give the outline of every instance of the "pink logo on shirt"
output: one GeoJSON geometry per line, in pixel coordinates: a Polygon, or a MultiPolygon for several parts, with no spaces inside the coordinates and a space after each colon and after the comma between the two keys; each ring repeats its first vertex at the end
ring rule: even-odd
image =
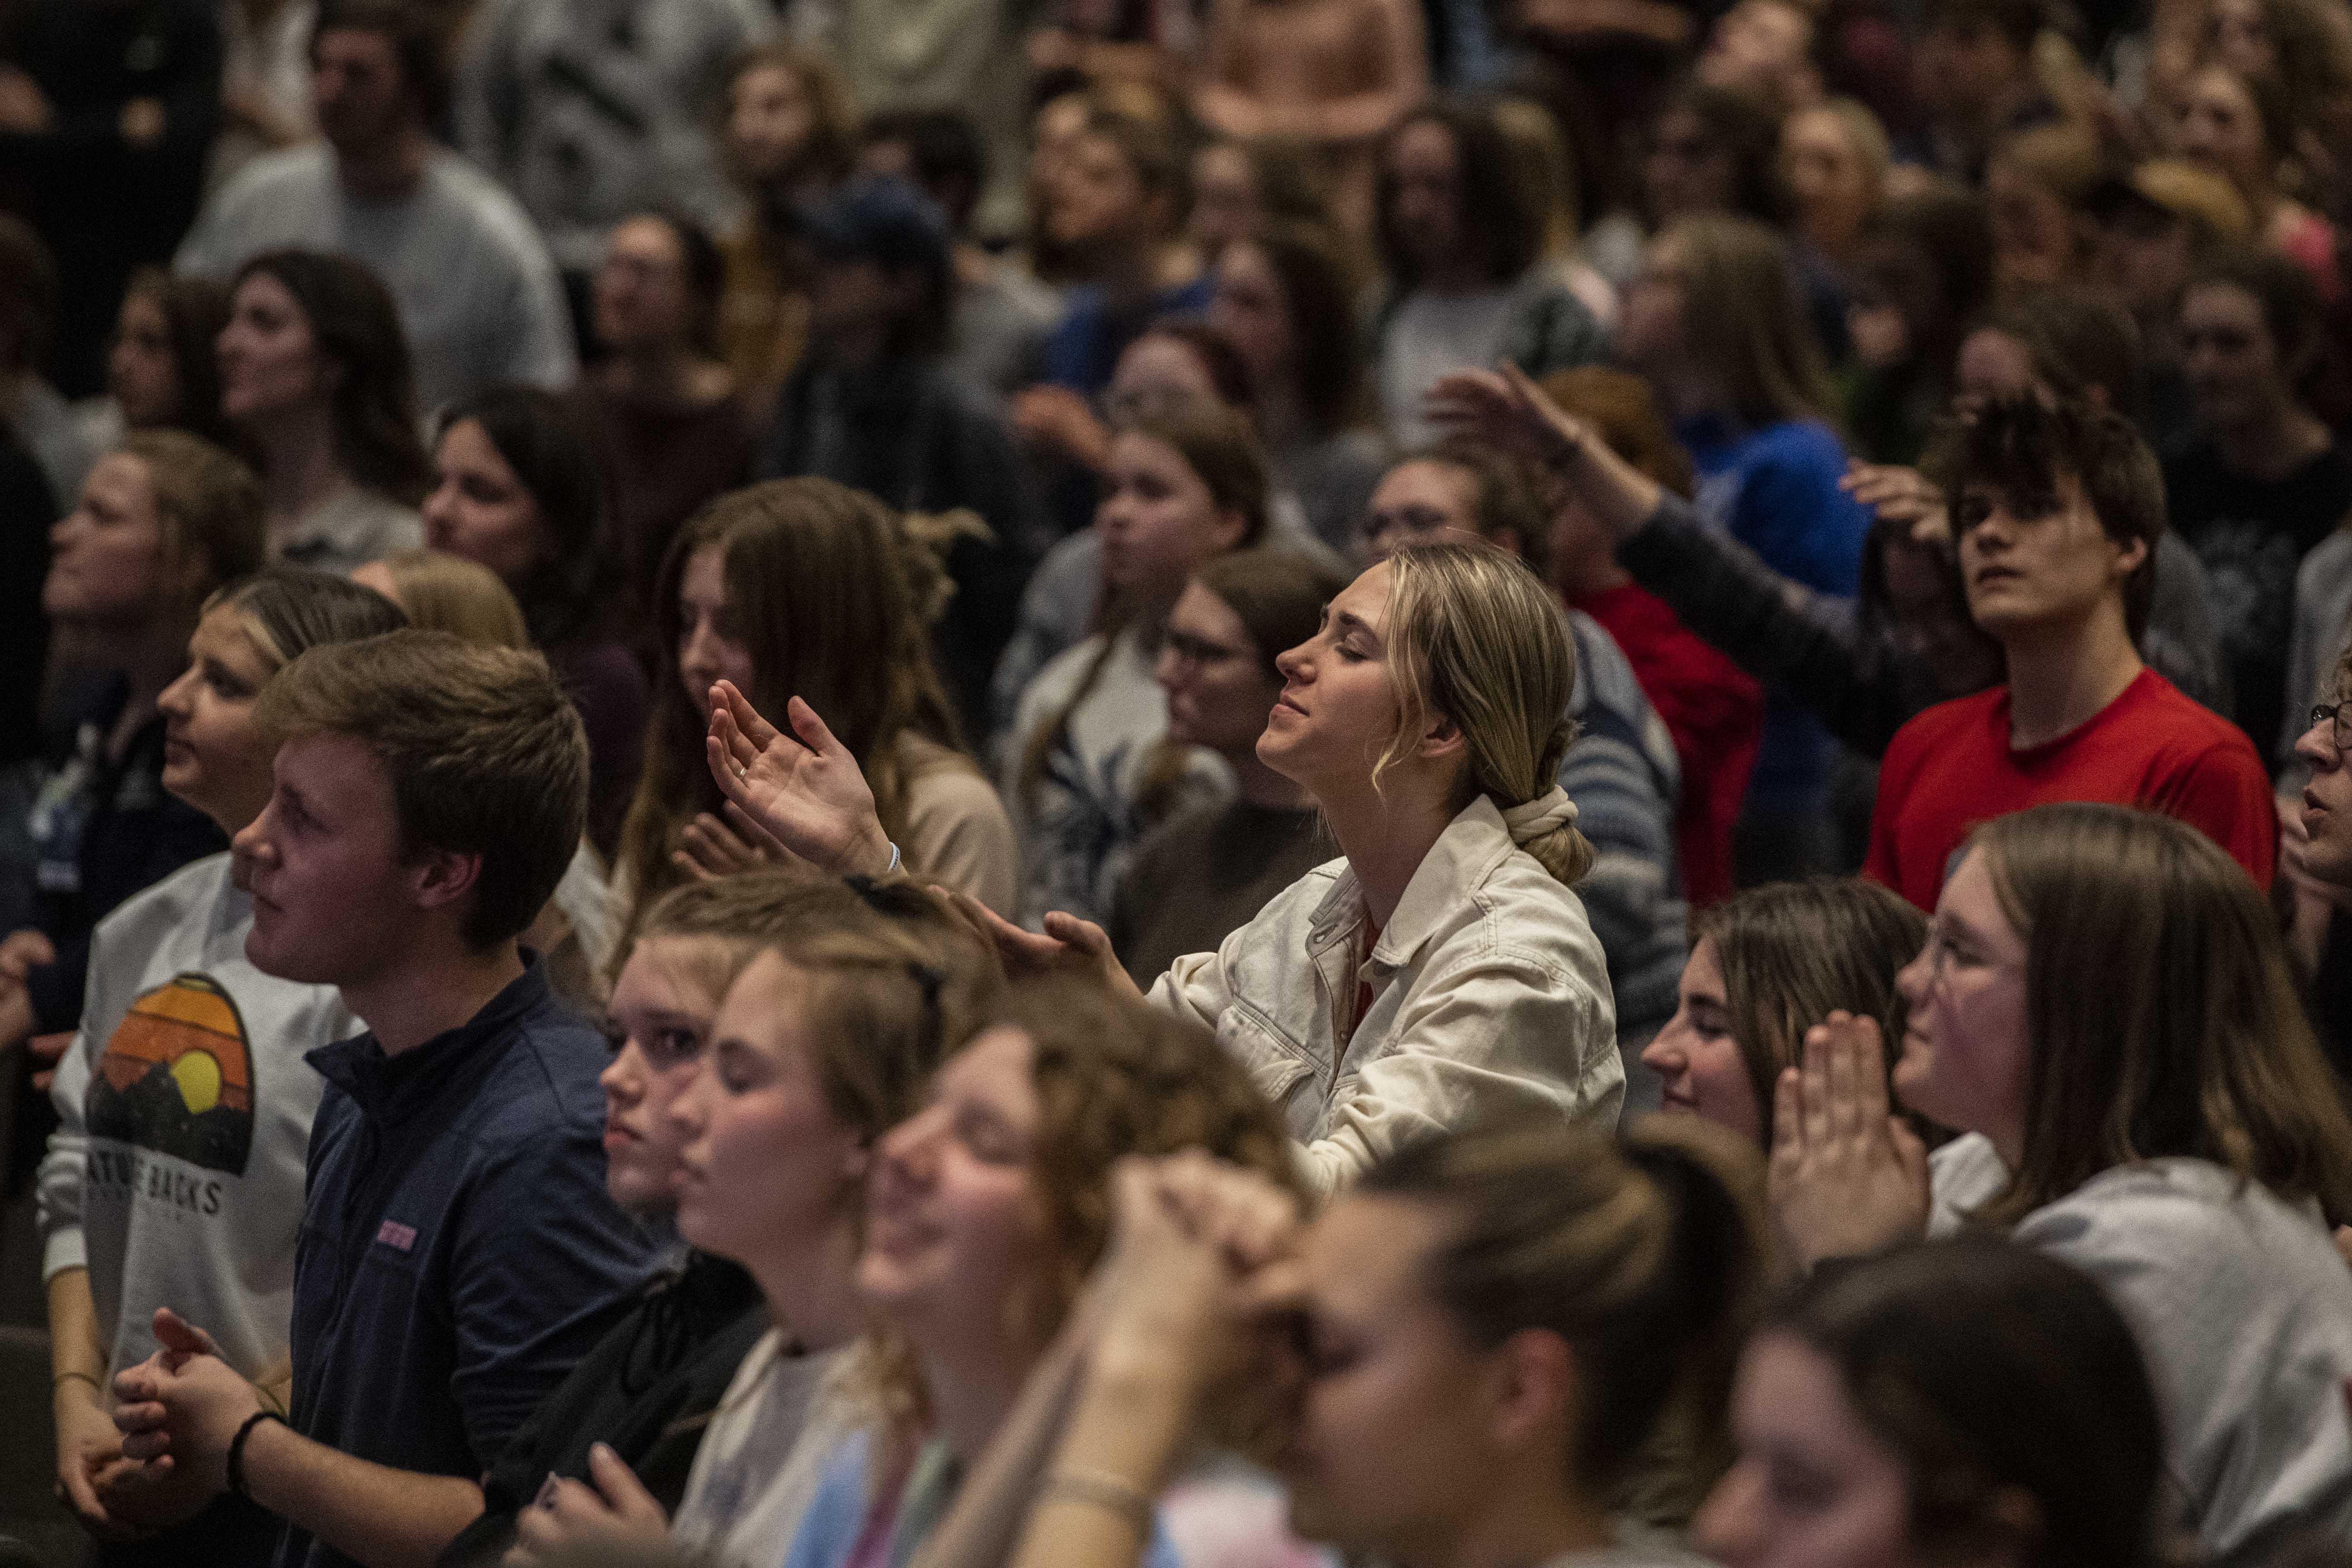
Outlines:
{"type": "Polygon", "coordinates": [[[387,1218],[381,1225],[375,1238],[378,1245],[387,1245],[402,1252],[411,1251],[417,1238],[417,1232],[415,1227],[387,1218]]]}

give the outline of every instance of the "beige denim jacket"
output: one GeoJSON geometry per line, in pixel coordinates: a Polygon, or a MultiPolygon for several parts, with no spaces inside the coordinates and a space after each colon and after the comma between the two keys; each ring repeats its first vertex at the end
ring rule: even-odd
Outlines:
{"type": "Polygon", "coordinates": [[[1150,989],[1153,1003],[1211,1027],[1287,1119],[1312,1189],[1327,1194],[1391,1152],[1420,1136],[1517,1109],[1543,1108],[1613,1131],[1625,1090],[1604,957],[1580,901],[1517,846],[1496,805],[1482,795],[1456,816],[1422,862],[1365,963],[1355,963],[1368,911],[1345,858],[1322,865],[1281,893],[1215,952],[1181,958],[1150,989]],[[1371,1003],[1350,1038],[1338,1037],[1361,981],[1371,985],[1371,1003]]]}

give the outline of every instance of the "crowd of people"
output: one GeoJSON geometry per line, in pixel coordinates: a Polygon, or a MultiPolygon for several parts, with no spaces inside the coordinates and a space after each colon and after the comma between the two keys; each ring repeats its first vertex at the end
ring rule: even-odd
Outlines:
{"type": "Polygon", "coordinates": [[[79,1567],[1395,1568],[2352,1568],[2352,5],[2333,0],[0,0],[0,1149],[37,1228],[58,1509],[79,1567]]]}

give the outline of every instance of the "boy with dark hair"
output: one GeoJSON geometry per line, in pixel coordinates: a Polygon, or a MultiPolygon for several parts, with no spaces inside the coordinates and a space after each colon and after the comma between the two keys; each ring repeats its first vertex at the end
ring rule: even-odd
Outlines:
{"type": "Polygon", "coordinates": [[[2164,487],[2154,456],[2121,416],[2025,398],[1989,405],[1943,435],[1927,467],[1946,495],[1957,497],[1952,523],[1971,616],[2004,649],[2008,683],[1921,711],[1897,731],[1884,758],[1865,873],[1931,910],[1953,855],[1977,823],[2052,801],[2104,801],[2164,812],[2206,831],[2266,887],[2272,875],[2276,827],[2266,773],[2242,731],[2189,699],[2142,663],[2137,649],[2153,596],[2155,550],[2165,527],[2164,487]]]}
{"type": "Polygon", "coordinates": [[[609,1054],[599,1032],[566,1013],[518,938],[546,902],[580,840],[585,812],[587,749],[578,718],[538,655],[468,646],[445,634],[407,631],[307,652],[266,689],[255,719],[279,741],[269,805],[234,842],[255,906],[247,954],[258,969],[286,979],[334,985],[369,1032],[306,1057],[328,1082],[314,1121],[294,1289],[292,1406],[282,1420],[210,1348],[202,1328],[158,1312],[159,1355],[115,1379],[126,1458],[167,1465],[200,1498],[226,1489],[286,1518],[279,1568],[428,1562],[483,1508],[477,1479],[648,1271],[651,1243],[606,1193],[599,1074],[609,1054]]]}

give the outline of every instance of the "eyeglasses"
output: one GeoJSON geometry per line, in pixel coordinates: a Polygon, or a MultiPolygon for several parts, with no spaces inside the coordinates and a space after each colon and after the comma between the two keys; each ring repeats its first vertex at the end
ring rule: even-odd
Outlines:
{"type": "Polygon", "coordinates": [[[2340,755],[2352,752],[2352,698],[2331,704],[2317,705],[2311,710],[2308,727],[2315,728],[2324,722],[2329,724],[2332,745],[2340,755]]]}

